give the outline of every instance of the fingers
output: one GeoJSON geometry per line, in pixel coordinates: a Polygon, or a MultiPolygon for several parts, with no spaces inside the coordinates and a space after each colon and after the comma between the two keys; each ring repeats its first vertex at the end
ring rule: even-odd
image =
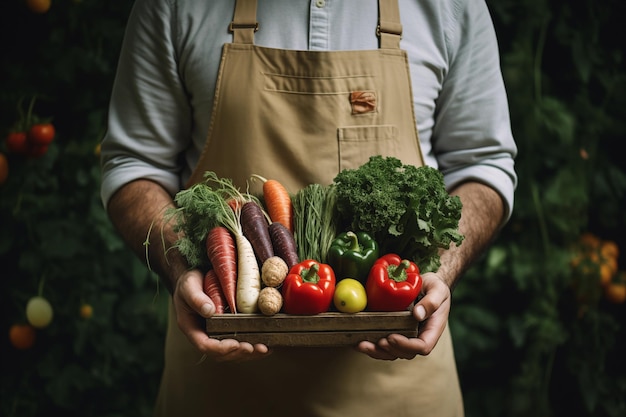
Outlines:
{"type": "Polygon", "coordinates": [[[417,338],[408,338],[399,334],[393,334],[388,337],[381,339],[376,343],[364,341],[359,343],[357,350],[375,359],[392,361],[398,359],[404,359],[409,360],[414,358],[424,350],[423,345],[423,341],[417,338]]]}
{"type": "Polygon", "coordinates": [[[418,322],[422,322],[429,317],[447,301],[449,301],[450,295],[450,290],[447,284],[446,284],[433,273],[426,273],[422,275],[423,281],[422,293],[425,295],[415,304],[413,311],[414,316],[418,322]]]}
{"type": "Polygon", "coordinates": [[[383,360],[412,359],[418,355],[429,355],[435,347],[447,325],[450,308],[450,288],[433,273],[423,274],[423,296],[416,304],[413,309],[413,314],[419,324],[417,337],[411,338],[398,334],[393,334],[374,343],[363,341],[357,346],[357,350],[375,359],[383,360]]]}
{"type": "Polygon", "coordinates": [[[188,271],[179,278],[173,296],[173,301],[178,327],[192,344],[201,352],[217,361],[242,361],[255,359],[267,356],[270,352],[268,346],[261,344],[252,344],[231,339],[218,340],[209,337],[206,331],[206,322],[215,312],[215,307],[212,301],[203,291],[203,276],[199,270],[188,271]]]}
{"type": "Polygon", "coordinates": [[[215,305],[207,294],[204,293],[203,286],[203,282],[204,278],[202,274],[199,270],[191,270],[186,272],[178,279],[174,293],[175,299],[179,299],[183,305],[187,305],[187,309],[203,317],[208,318],[215,314],[215,305]]]}
{"type": "Polygon", "coordinates": [[[382,348],[380,348],[375,344],[371,342],[367,341],[362,341],[357,345],[356,350],[369,356],[374,359],[385,360],[392,361],[398,359],[398,356],[394,355],[382,348]]]}

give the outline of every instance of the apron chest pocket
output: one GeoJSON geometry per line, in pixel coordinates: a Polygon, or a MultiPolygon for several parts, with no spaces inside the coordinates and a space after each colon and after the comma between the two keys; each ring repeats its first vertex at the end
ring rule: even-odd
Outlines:
{"type": "Polygon", "coordinates": [[[368,125],[364,126],[356,126],[338,127],[337,134],[339,154],[339,170],[359,168],[358,167],[368,161],[371,156],[380,155],[384,157],[392,156],[400,159],[401,155],[397,127],[393,125],[368,125]]]}

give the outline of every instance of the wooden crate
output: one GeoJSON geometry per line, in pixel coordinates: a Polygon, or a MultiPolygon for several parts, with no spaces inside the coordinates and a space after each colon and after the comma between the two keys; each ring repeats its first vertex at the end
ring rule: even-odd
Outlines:
{"type": "Polygon", "coordinates": [[[331,312],[305,316],[291,315],[280,313],[270,317],[259,314],[228,314],[218,315],[206,320],[206,328],[209,336],[218,339],[230,338],[251,343],[262,343],[271,347],[284,346],[300,346],[317,347],[348,346],[355,345],[359,342],[365,340],[374,342],[393,333],[401,334],[410,337],[415,337],[417,333],[417,322],[409,311],[397,312],[363,312],[352,314],[347,313],[331,312]]]}

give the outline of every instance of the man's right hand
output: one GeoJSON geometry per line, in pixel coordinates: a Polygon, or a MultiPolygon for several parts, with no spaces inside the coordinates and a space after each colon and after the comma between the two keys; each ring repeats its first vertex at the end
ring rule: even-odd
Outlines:
{"type": "Polygon", "coordinates": [[[262,358],[272,353],[265,344],[252,344],[231,339],[218,340],[208,337],[205,326],[206,319],[210,319],[215,312],[215,307],[212,301],[203,291],[203,274],[198,270],[191,270],[183,273],[176,282],[172,298],[178,327],[188,339],[200,352],[217,361],[244,361],[262,358]]]}

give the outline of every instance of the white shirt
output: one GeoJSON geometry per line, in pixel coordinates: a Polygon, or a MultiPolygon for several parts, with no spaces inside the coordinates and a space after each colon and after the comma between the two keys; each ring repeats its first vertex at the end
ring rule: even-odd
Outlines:
{"type": "MultiPolygon", "coordinates": [[[[173,195],[179,191],[194,167],[207,136],[216,79],[223,44],[232,42],[232,35],[228,31],[234,8],[234,0],[137,0],[129,18],[110,104],[108,130],[102,144],[102,198],[105,205],[116,190],[127,182],[140,178],[147,178],[159,182],[173,195]]],[[[400,46],[408,52],[418,131],[426,164],[441,169],[448,187],[467,180],[476,180],[490,185],[503,196],[510,217],[517,178],[513,162],[517,151],[511,132],[507,98],[500,68],[497,40],[485,0],[399,0],[403,34],[400,46]]],[[[378,19],[378,0],[259,0],[257,15],[259,30],[255,35],[255,44],[284,49],[315,50],[378,49],[378,39],[375,32],[378,19]]]]}

